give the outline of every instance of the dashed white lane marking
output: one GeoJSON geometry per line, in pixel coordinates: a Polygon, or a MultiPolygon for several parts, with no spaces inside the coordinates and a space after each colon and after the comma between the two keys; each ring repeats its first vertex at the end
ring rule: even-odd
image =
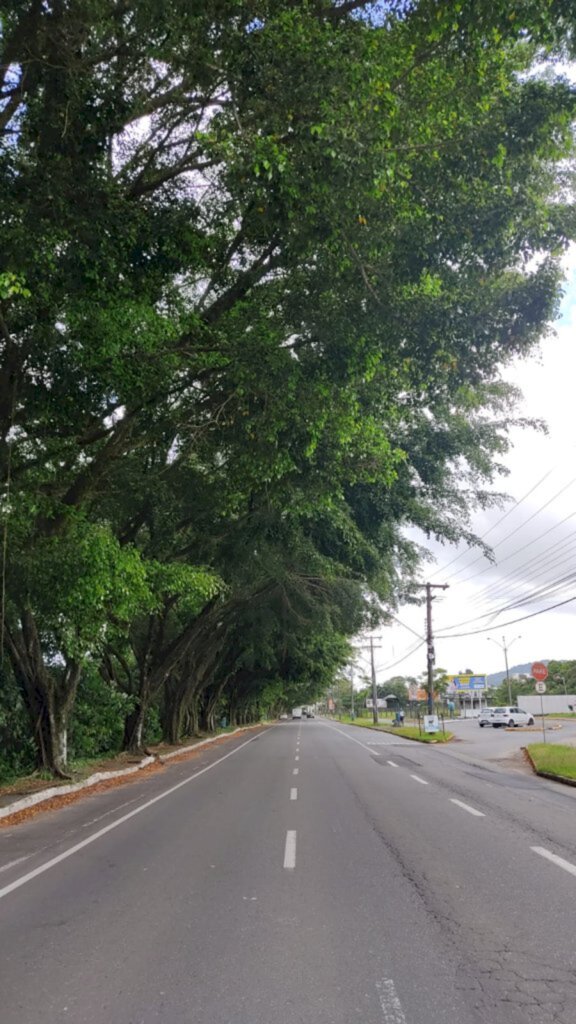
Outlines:
{"type": "Polygon", "coordinates": [[[67,859],[124,823],[175,792],[192,781],[214,768],[235,754],[258,738],[254,736],[215,761],[129,812],[40,866],[29,872],[0,890],[0,899],[67,859]]]}
{"type": "Polygon", "coordinates": [[[397,763],[396,763],[391,760],[387,760],[387,764],[391,766],[396,768],[399,767],[397,763]]]}
{"type": "Polygon", "coordinates": [[[1,866],[0,867],[0,873],[5,871],[28,859],[32,855],[31,854],[27,855],[24,855],[1,866]]]}
{"type": "Polygon", "coordinates": [[[293,800],[291,801],[297,800],[298,792],[297,788],[291,788],[290,793],[290,800],[293,800]]]}
{"type": "Polygon", "coordinates": [[[403,1011],[402,1006],[395,989],[394,982],[386,979],[376,983],[379,998],[385,1024],[406,1024],[406,1018],[403,1011]]]}
{"type": "Polygon", "coordinates": [[[416,781],[424,785],[428,785],[429,783],[425,780],[420,777],[420,776],[413,774],[409,776],[414,779],[416,781]]]}
{"type": "Polygon", "coordinates": [[[484,813],[457,799],[452,798],[451,797],[449,801],[465,810],[469,813],[475,816],[479,817],[483,817],[486,815],[484,813]]]}
{"type": "Polygon", "coordinates": [[[136,797],[132,799],[123,803],[100,815],[95,818],[84,824],[83,824],[82,828],[87,828],[101,820],[107,817],[116,812],[124,807],[128,806],[138,801],[139,797],[136,797]]]}
{"type": "Polygon", "coordinates": [[[298,768],[294,768],[293,771],[293,775],[297,775],[299,774],[299,770],[298,768]]]}
{"type": "Polygon", "coordinates": [[[284,869],[293,870],[296,864],[296,850],[297,832],[294,830],[288,830],[286,836],[284,859],[284,869]]]}
{"type": "Polygon", "coordinates": [[[299,761],[300,757],[299,759],[299,755],[296,755],[295,757],[295,761],[299,761]]]}
{"type": "Polygon", "coordinates": [[[547,859],[558,866],[562,868],[566,871],[576,876],[576,865],[569,862],[547,850],[545,848],[533,846],[531,847],[532,851],[547,859]]]}

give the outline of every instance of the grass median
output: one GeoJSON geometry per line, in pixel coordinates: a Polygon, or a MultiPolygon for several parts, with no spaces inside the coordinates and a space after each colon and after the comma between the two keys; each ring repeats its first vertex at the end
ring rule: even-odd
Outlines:
{"type": "Polygon", "coordinates": [[[453,737],[453,733],[440,731],[436,733],[427,734],[420,730],[417,725],[393,726],[391,720],[375,726],[371,720],[358,718],[352,719],[348,716],[343,715],[338,720],[344,724],[349,724],[395,735],[405,738],[426,743],[445,743],[450,741],[453,737]]]}
{"type": "Polygon", "coordinates": [[[576,780],[576,747],[560,744],[542,743],[528,745],[527,749],[536,771],[542,772],[559,777],[576,780]]]}

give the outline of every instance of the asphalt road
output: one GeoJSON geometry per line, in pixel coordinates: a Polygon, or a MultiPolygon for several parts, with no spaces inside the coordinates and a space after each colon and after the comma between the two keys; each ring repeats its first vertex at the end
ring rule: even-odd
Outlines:
{"type": "MultiPolygon", "coordinates": [[[[513,756],[524,746],[530,743],[539,743],[543,741],[542,719],[536,717],[535,726],[528,729],[524,728],[509,729],[486,727],[480,728],[477,721],[473,719],[456,719],[446,722],[446,726],[455,736],[458,741],[446,748],[451,753],[464,755],[489,761],[499,761],[513,756]]],[[[546,723],[546,741],[571,745],[576,745],[576,720],[564,719],[549,719],[546,723]]]]}
{"type": "Polygon", "coordinates": [[[263,732],[235,737],[146,781],[101,794],[0,834],[0,1019],[3,1024],[352,1024],[572,1024],[576,1021],[576,791],[498,768],[479,765],[396,738],[316,720],[284,723],[263,732]]]}

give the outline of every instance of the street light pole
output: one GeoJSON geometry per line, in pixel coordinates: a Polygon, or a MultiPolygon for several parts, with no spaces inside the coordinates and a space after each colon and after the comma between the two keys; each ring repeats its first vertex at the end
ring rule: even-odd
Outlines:
{"type": "Polygon", "coordinates": [[[520,634],[507,645],[505,636],[502,637],[502,644],[493,638],[488,637],[487,640],[493,642],[500,647],[504,654],[507,687],[508,689],[509,705],[512,706],[511,679],[510,679],[508,659],[508,651],[512,645],[516,640],[521,638],[520,634]]]}
{"type": "Polygon", "coordinates": [[[505,637],[502,638],[503,643],[503,647],[505,660],[506,674],[507,685],[508,687],[509,705],[512,705],[511,684],[509,673],[508,657],[506,644],[505,637]]]}

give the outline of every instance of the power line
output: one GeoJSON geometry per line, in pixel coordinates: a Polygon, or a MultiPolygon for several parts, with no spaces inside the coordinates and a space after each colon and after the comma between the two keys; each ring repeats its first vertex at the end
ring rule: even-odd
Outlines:
{"type": "MultiPolygon", "coordinates": [[[[557,465],[551,469],[518,500],[484,533],[480,536],[479,540],[482,541],[495,529],[514,511],[554,472],[557,467],[557,465]]],[[[465,551],[455,555],[442,569],[440,567],[431,574],[431,578],[437,575],[441,572],[445,574],[445,570],[461,558],[465,557],[468,552],[472,550],[473,545],[468,545],[465,551]]]]}
{"type": "Polygon", "coordinates": [[[497,609],[492,609],[485,613],[477,615],[444,628],[449,629],[455,628],[489,618],[493,619],[505,612],[550,595],[554,590],[561,589],[571,583],[576,582],[576,572],[571,572],[565,576],[545,584],[532,593],[507,604],[497,609]]]}
{"type": "MultiPolygon", "coordinates": [[[[474,573],[470,576],[458,581],[458,585],[462,585],[471,580],[473,580],[494,568],[499,568],[520,552],[525,549],[525,544],[504,557],[500,561],[492,563],[478,572],[474,573]]],[[[553,532],[557,528],[576,516],[576,510],[575,510],[531,540],[532,544],[553,532]]]]}
{"type": "Polygon", "coordinates": [[[538,566],[538,571],[529,573],[514,581],[507,579],[501,579],[491,586],[486,587],[478,594],[470,598],[469,606],[481,606],[489,600],[498,600],[508,595],[519,589],[531,584],[547,573],[568,561],[568,553],[572,558],[576,553],[576,537],[558,551],[555,557],[550,559],[549,554],[556,545],[552,545],[545,553],[514,568],[516,573],[528,566],[532,560],[534,569],[538,566]],[[545,562],[544,568],[539,567],[545,562]]]}
{"type": "Polygon", "coordinates": [[[399,664],[406,660],[427,642],[423,639],[419,644],[415,645],[411,650],[406,653],[401,657],[393,662],[379,668],[378,672],[383,672],[395,667],[399,664]]]}
{"type": "MultiPolygon", "coordinates": [[[[550,560],[552,555],[554,559],[565,557],[565,553],[571,550],[576,543],[576,530],[564,537],[560,538],[518,564],[512,567],[512,571],[516,572],[530,570],[530,574],[543,563],[551,564],[550,560]]],[[[511,583],[507,580],[500,579],[486,585],[480,593],[479,597],[484,593],[488,593],[495,587],[509,586],[511,583]]],[[[492,568],[499,569],[502,563],[496,563],[492,568]]],[[[513,554],[518,554],[523,549],[518,549],[513,554]]]]}
{"type": "MultiPolygon", "coordinates": [[[[498,624],[496,628],[500,629],[519,622],[522,622],[568,604],[576,600],[576,595],[547,608],[513,620],[498,624]]],[[[470,636],[492,631],[495,629],[494,625],[477,630],[454,634],[437,634],[437,639],[450,639],[470,636]]]]}
{"type": "MultiPolygon", "coordinates": [[[[517,534],[520,530],[534,519],[568,489],[576,483],[576,477],[574,477],[522,523],[516,527],[497,542],[493,547],[498,548],[506,541],[517,534]]],[[[456,571],[451,578],[454,578],[474,565],[485,557],[484,553],[480,555],[467,565],[456,571]]],[[[457,582],[463,583],[488,570],[493,566],[490,565],[480,572],[457,582]]],[[[570,518],[576,514],[575,512],[565,518],[570,518]]]]}

